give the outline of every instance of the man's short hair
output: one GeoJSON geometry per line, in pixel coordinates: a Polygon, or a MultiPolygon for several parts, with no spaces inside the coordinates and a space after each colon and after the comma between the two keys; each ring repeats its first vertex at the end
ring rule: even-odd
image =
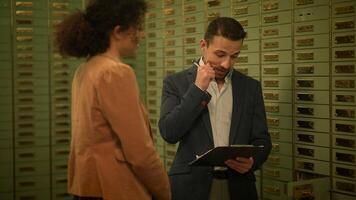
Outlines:
{"type": "Polygon", "coordinates": [[[232,18],[228,17],[219,17],[210,22],[205,33],[204,38],[207,42],[210,42],[213,38],[215,36],[221,36],[225,38],[233,41],[242,40],[245,38],[246,34],[241,24],[236,20],[232,18]]]}

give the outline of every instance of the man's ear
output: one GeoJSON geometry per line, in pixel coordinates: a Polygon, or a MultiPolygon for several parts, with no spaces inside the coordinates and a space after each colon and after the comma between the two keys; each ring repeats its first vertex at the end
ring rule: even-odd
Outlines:
{"type": "Polygon", "coordinates": [[[123,31],[122,31],[120,26],[118,25],[116,26],[115,26],[112,32],[113,37],[116,39],[120,40],[122,37],[123,31]]]}
{"type": "Polygon", "coordinates": [[[202,50],[208,46],[208,44],[206,40],[205,39],[201,39],[200,42],[200,47],[202,50]]]}

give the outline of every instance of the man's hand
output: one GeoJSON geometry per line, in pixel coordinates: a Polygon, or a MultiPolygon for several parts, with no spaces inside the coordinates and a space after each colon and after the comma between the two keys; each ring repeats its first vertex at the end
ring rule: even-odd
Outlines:
{"type": "Polygon", "coordinates": [[[208,88],[211,81],[212,80],[215,78],[215,72],[211,66],[209,62],[207,64],[201,65],[197,67],[197,74],[195,82],[195,85],[201,89],[201,90],[206,91],[207,87],[208,88]]]}
{"type": "Polygon", "coordinates": [[[238,172],[243,174],[249,171],[252,167],[254,163],[254,159],[251,157],[249,158],[237,157],[236,160],[230,159],[226,161],[225,162],[225,163],[228,167],[233,169],[238,172]]]}

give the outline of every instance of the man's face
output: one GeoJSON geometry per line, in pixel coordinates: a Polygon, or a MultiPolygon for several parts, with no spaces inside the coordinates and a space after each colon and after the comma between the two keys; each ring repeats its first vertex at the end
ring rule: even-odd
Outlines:
{"type": "Polygon", "coordinates": [[[231,68],[237,60],[243,41],[241,40],[233,41],[225,38],[221,36],[214,36],[212,40],[208,42],[204,39],[200,41],[200,46],[202,50],[203,54],[203,60],[205,64],[209,63],[214,68],[215,74],[215,78],[218,80],[224,79],[227,74],[231,68]]]}

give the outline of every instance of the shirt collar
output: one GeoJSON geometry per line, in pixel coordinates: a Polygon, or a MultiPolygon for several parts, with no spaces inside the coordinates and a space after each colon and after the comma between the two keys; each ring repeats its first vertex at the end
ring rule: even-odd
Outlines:
{"type": "MultiPolygon", "coordinates": [[[[233,72],[233,67],[231,67],[229,72],[227,74],[225,78],[225,83],[229,83],[231,80],[233,72]]],[[[199,59],[199,65],[204,65],[204,62],[201,56],[199,59]]]]}

